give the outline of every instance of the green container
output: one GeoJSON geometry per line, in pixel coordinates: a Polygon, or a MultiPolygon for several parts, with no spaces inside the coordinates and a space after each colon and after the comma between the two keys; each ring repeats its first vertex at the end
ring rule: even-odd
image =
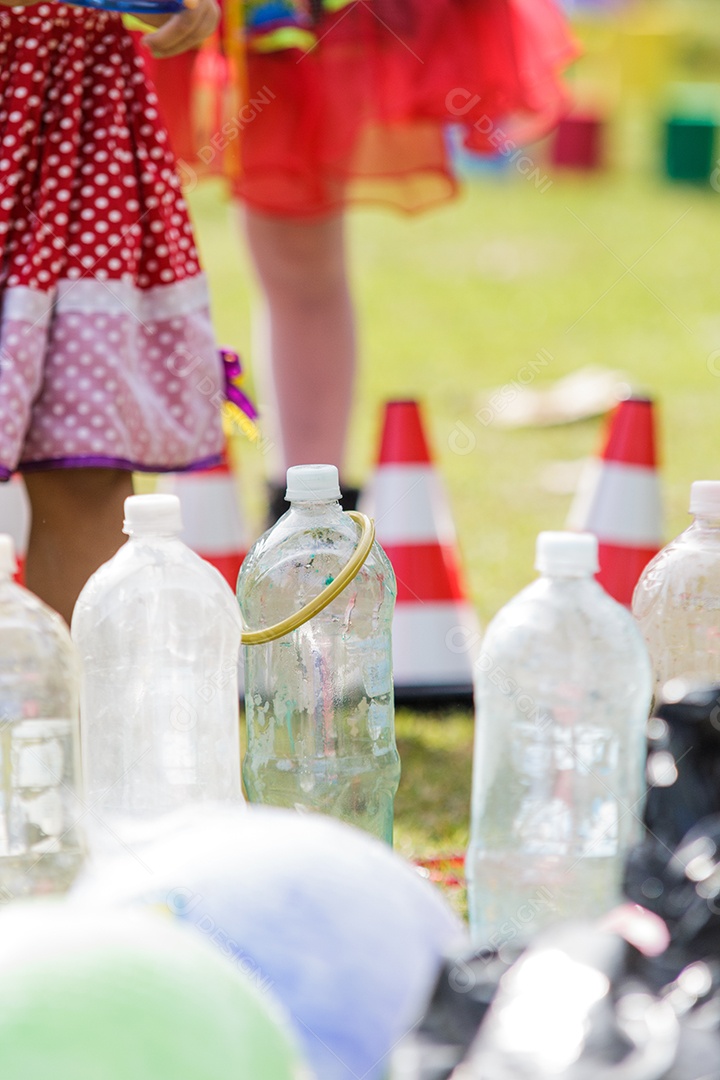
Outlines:
{"type": "Polygon", "coordinates": [[[674,181],[701,184],[708,184],[715,168],[717,124],[714,119],[704,117],[672,116],[666,121],[665,132],[665,169],[667,177],[674,181]]]}
{"type": "Polygon", "coordinates": [[[709,83],[676,82],[667,87],[665,98],[664,165],[666,174],[669,180],[703,185],[708,184],[717,164],[718,149],[716,132],[720,123],[720,85],[709,83]]]}

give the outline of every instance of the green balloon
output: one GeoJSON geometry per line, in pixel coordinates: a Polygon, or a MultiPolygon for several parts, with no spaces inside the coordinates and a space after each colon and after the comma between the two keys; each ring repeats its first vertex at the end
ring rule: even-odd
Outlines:
{"type": "Polygon", "coordinates": [[[152,914],[125,912],[102,914],[72,911],[63,901],[41,900],[10,905],[0,911],[0,1076],[9,1080],[270,1080],[307,1080],[307,1073],[273,1003],[232,962],[190,930],[152,914]]]}

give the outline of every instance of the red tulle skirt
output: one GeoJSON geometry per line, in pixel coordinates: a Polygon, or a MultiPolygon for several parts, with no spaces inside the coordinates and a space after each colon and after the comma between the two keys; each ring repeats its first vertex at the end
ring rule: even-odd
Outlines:
{"type": "MultiPolygon", "coordinates": [[[[451,197],[457,188],[449,160],[448,125],[460,126],[466,147],[483,154],[508,153],[549,131],[569,106],[561,73],[578,51],[555,0],[359,0],[320,20],[317,45],[306,54],[296,49],[247,54],[247,100],[213,129],[206,116],[198,159],[180,132],[176,148],[188,172],[227,167],[228,162],[239,161],[239,169],[231,168],[234,194],[258,211],[301,218],[324,216],[353,203],[385,204],[412,213],[451,197]]],[[[196,68],[196,94],[204,94],[220,69],[216,60],[201,52],[196,68]]],[[[160,81],[160,93],[177,116],[178,88],[167,68],[160,81]]]]}

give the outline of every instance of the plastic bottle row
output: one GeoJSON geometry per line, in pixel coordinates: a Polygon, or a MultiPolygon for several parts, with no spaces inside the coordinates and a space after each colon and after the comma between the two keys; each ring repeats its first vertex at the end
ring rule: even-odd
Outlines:
{"type": "MultiPolygon", "coordinates": [[[[70,638],[59,617],[10,580],[13,564],[9,539],[0,542],[0,705],[0,885],[12,895],[63,888],[72,879],[82,855],[81,830],[96,846],[118,843],[152,818],[192,802],[241,800],[237,663],[244,634],[248,741],[242,773],[250,800],[332,814],[391,842],[394,798],[400,770],[394,732],[390,631],[395,592],[394,572],[366,522],[341,513],[336,469],[307,465],[289,473],[290,510],[251,550],[240,573],[237,602],[219,574],[180,541],[179,501],[173,496],[134,496],[126,502],[127,544],[89,580],[77,603],[70,638]],[[78,695],[82,720],[82,784],[78,756],[78,695]]],[[[531,929],[564,916],[599,914],[615,902],[626,852],[640,835],[644,794],[645,730],[653,690],[675,675],[718,680],[720,483],[693,484],[691,507],[698,520],[649,565],[636,590],[635,611],[652,656],[652,665],[636,620],[592,579],[597,569],[597,543],[590,534],[542,533],[537,544],[538,579],[502,610],[489,625],[476,667],[476,729],[471,834],[467,863],[471,921],[477,938],[489,939],[510,918],[531,929]]]]}
{"type": "Polygon", "coordinates": [[[248,745],[242,769],[250,801],[329,813],[392,842],[393,800],[401,772],[395,741],[390,642],[395,590],[393,569],[374,538],[371,522],[342,513],[336,468],[306,465],[288,471],[289,512],[250,550],[240,575],[237,601],[221,574],[181,542],[180,502],[174,495],[140,495],[126,499],[124,529],[130,540],[88,580],[75,606],[70,636],[61,618],[11,579],[14,563],[10,538],[0,540],[0,885],[10,896],[65,889],[78,870],[85,839],[96,851],[121,846],[142,834],[150,820],[193,802],[241,801],[238,666],[245,618],[245,672],[248,745]]]}

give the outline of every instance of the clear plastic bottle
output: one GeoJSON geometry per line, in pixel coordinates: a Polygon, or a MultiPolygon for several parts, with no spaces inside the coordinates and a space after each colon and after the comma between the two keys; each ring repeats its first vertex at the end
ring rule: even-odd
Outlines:
{"type": "Polygon", "coordinates": [[[466,861],[471,929],[476,941],[497,946],[526,939],[539,928],[568,917],[597,917],[619,901],[625,854],[641,835],[644,792],[645,732],[651,697],[651,669],[646,649],[632,615],[608,595],[592,577],[598,568],[596,538],[587,533],[551,532],[538,536],[536,567],[542,575],[505,606],[489,624],[475,669],[476,726],[470,843],[466,861]]]}
{"type": "MultiPolygon", "coordinates": [[[[125,502],[125,530],[130,540],[90,578],[79,597],[72,618],[72,635],[81,654],[82,672],[80,705],[84,780],[87,799],[107,828],[132,827],[132,821],[162,814],[192,801],[240,799],[239,708],[237,669],[242,625],[233,593],[218,571],[192,551],[177,537],[182,528],[179,499],[172,494],[130,496],[125,502]]],[[[103,842],[99,829],[95,830],[96,842],[103,842]]]]}
{"type": "MultiPolygon", "coordinates": [[[[312,619],[276,641],[244,647],[247,747],[242,776],[250,801],[325,812],[392,843],[394,797],[399,783],[400,765],[394,734],[394,705],[391,658],[391,623],[396,592],[393,568],[379,545],[375,542],[363,567],[340,595],[312,619]]],[[[325,464],[289,468],[287,496],[291,509],[249,550],[238,579],[238,598],[246,626],[254,631],[276,624],[315,598],[341,571],[357,547],[361,528],[341,508],[337,468],[325,464]]]]}
{"type": "Polygon", "coordinates": [[[644,570],[634,591],[632,609],[645,638],[653,665],[656,698],[666,680],[678,677],[704,683],[720,683],[720,481],[696,481],[691,486],[689,513],[695,517],[693,523],[659,552],[644,570]]]}
{"type": "Polygon", "coordinates": [[[11,537],[0,535],[0,905],[15,897],[66,891],[79,871],[83,853],[78,821],[84,815],[79,792],[79,738],[78,715],[79,663],[64,620],[31,593],[11,580],[16,565],[11,537]]]}

